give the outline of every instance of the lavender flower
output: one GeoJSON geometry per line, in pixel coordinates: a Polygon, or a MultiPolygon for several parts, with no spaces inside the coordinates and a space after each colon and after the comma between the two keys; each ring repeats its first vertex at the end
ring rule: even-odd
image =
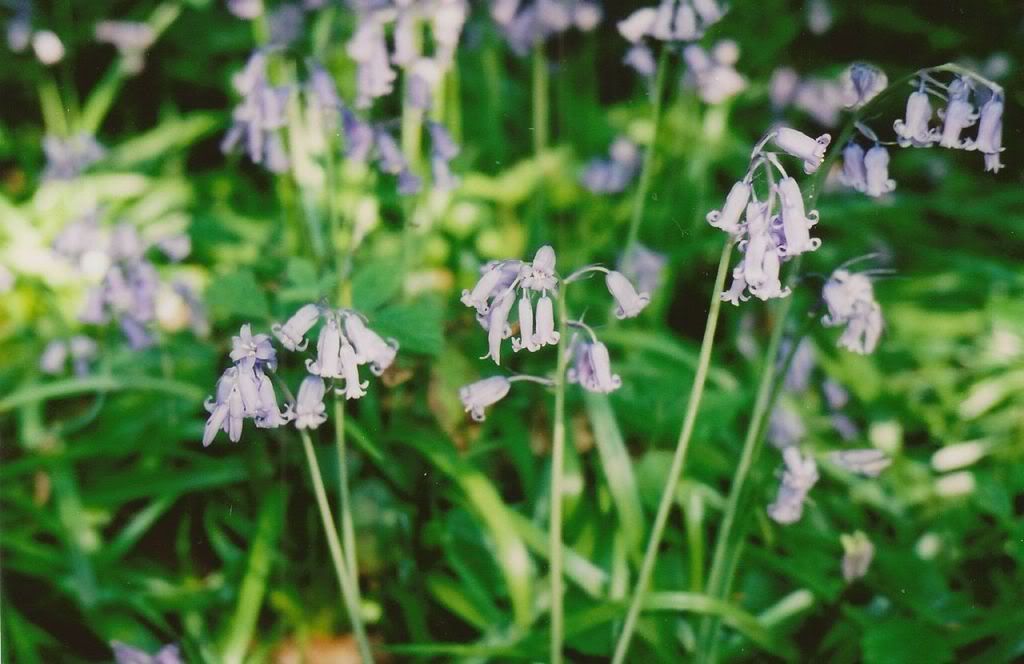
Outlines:
{"type": "Polygon", "coordinates": [[[886,88],[888,84],[887,76],[881,69],[865,63],[854,63],[843,74],[842,81],[846,107],[860,108],[870,101],[886,88]]]}
{"type": "Polygon", "coordinates": [[[266,71],[266,54],[260,50],[252,54],[243,71],[233,77],[233,84],[237,92],[242,95],[242,100],[233,112],[233,124],[221,143],[221,148],[224,153],[232,152],[240,142],[244,141],[247,152],[253,163],[264,165],[272,172],[279,173],[286,171],[289,163],[279,131],[287,122],[286,109],[292,90],[286,86],[270,86],[266,71]]]}
{"type": "Polygon", "coordinates": [[[485,420],[484,409],[503,399],[510,392],[511,384],[508,378],[501,376],[493,376],[470,384],[460,388],[459,395],[465,410],[476,421],[481,422],[485,420]]]}
{"type": "Polygon", "coordinates": [[[6,37],[8,46],[12,52],[21,53],[30,46],[32,34],[32,5],[31,0],[15,0],[13,7],[14,12],[6,25],[6,37]]]}
{"type": "Polygon", "coordinates": [[[543,245],[536,253],[532,263],[524,264],[521,273],[521,287],[541,292],[554,289],[557,285],[557,277],[554,270],[556,259],[554,249],[548,245],[543,245]]]}
{"type": "Polygon", "coordinates": [[[274,371],[277,365],[276,351],[271,343],[269,334],[252,334],[250,324],[243,324],[240,329],[239,335],[232,337],[232,350],[229,357],[236,363],[247,362],[252,365],[274,371]]]}
{"type": "Polygon", "coordinates": [[[724,40],[717,43],[709,53],[697,44],[688,45],[682,53],[687,66],[687,74],[683,82],[696,89],[701,99],[708,104],[719,104],[737,95],[747,87],[747,80],[735,70],[734,66],[738,60],[740,50],[733,40],[724,40]]]}
{"type": "Polygon", "coordinates": [[[901,147],[930,147],[937,139],[936,132],[928,127],[932,116],[932,107],[925,89],[924,81],[922,80],[919,89],[910,95],[907,102],[905,119],[897,119],[893,126],[896,133],[898,142],[901,147]]]}
{"type": "Polygon", "coordinates": [[[305,376],[300,386],[295,405],[295,421],[297,429],[315,429],[327,420],[326,407],[323,402],[325,391],[324,381],[318,376],[305,376]]]}
{"type": "Polygon", "coordinates": [[[643,77],[652,77],[655,73],[657,65],[656,60],[651,49],[646,45],[642,43],[638,43],[631,46],[627,51],[623,59],[623,64],[627,65],[643,77]]]}
{"type": "Polygon", "coordinates": [[[552,300],[545,294],[538,299],[536,313],[536,328],[533,339],[537,346],[554,345],[558,343],[560,339],[560,333],[555,330],[553,306],[552,300]]]}
{"type": "Polygon", "coordinates": [[[369,364],[373,375],[380,376],[394,362],[399,346],[398,342],[393,339],[385,340],[367,326],[361,316],[353,312],[347,312],[344,316],[344,331],[355,350],[355,359],[358,364],[369,364]]]}
{"type": "Polygon", "coordinates": [[[68,180],[76,177],[105,156],[106,152],[93,136],[84,133],[80,133],[70,137],[62,138],[51,135],[44,136],[42,146],[47,162],[42,176],[44,180],[68,180]]]}
{"type": "Polygon", "coordinates": [[[533,332],[533,312],[532,303],[529,296],[528,291],[524,290],[518,304],[518,312],[520,331],[520,337],[512,339],[513,351],[517,352],[523,348],[531,352],[538,350],[540,346],[535,342],[533,332]]]}
{"type": "Polygon", "coordinates": [[[95,28],[96,39],[101,43],[108,43],[114,46],[122,58],[124,70],[130,74],[137,74],[143,70],[145,52],[154,44],[156,37],[156,32],[147,24],[142,22],[124,21],[108,21],[100,21],[95,28]]]}
{"type": "Polygon", "coordinates": [[[284,325],[276,323],[271,327],[272,332],[285,348],[292,351],[304,351],[309,343],[305,336],[316,323],[320,316],[320,308],[314,304],[306,304],[288,319],[284,325]]]}
{"type": "Polygon", "coordinates": [[[586,32],[594,29],[600,21],[602,15],[600,6],[587,0],[536,0],[525,6],[518,0],[492,0],[491,5],[491,14],[511,48],[519,55],[526,55],[534,45],[542,43],[549,38],[573,28],[586,32]]]}
{"type": "Polygon", "coordinates": [[[654,251],[640,244],[635,244],[630,251],[622,256],[619,262],[619,270],[634,284],[639,292],[654,293],[661,287],[668,260],[665,255],[654,251]]]}
{"type": "Polygon", "coordinates": [[[744,287],[753,295],[763,300],[786,297],[790,294],[790,288],[782,286],[779,277],[781,262],[781,256],[778,244],[771,231],[769,223],[769,204],[753,201],[747,205],[746,222],[747,238],[739,243],[744,255],[741,265],[733,271],[733,286],[722,296],[723,300],[736,304],[738,299],[743,299],[740,294],[744,287]]]}
{"type": "Polygon", "coordinates": [[[511,329],[508,323],[508,317],[515,299],[514,290],[510,288],[492,301],[487,323],[488,339],[488,352],[480,359],[490,358],[498,365],[500,365],[500,359],[501,341],[511,336],[511,329]]]}
{"type": "Polygon", "coordinates": [[[884,452],[871,448],[831,452],[829,456],[829,461],[847,471],[869,477],[876,477],[891,464],[892,460],[884,452]]]}
{"type": "Polygon", "coordinates": [[[804,161],[804,173],[813,174],[823,162],[825,152],[831,140],[830,135],[826,134],[814,139],[794,129],[786,127],[781,127],[775,131],[774,140],[777,146],[785,152],[804,161]]]}
{"type": "Polygon", "coordinates": [[[1002,167],[999,154],[1003,149],[1002,144],[1002,117],[1004,105],[1002,93],[994,93],[982,107],[980,113],[980,119],[977,139],[974,147],[985,155],[985,171],[998,172],[1002,167]]]}
{"type": "Polygon", "coordinates": [[[782,205],[782,220],[785,242],[779,249],[782,255],[788,258],[810,251],[815,251],[821,246],[821,240],[817,238],[811,238],[809,232],[812,227],[818,223],[819,216],[816,210],[806,213],[804,206],[802,194],[795,179],[786,176],[775,186],[782,205]]]}
{"type": "Polygon", "coordinates": [[[946,108],[939,110],[939,117],[944,120],[939,139],[939,145],[947,148],[972,150],[975,143],[969,139],[960,140],[960,135],[964,129],[973,125],[979,118],[969,100],[971,88],[967,79],[958,78],[948,87],[949,97],[949,102],[946,108]]]}
{"type": "Polygon", "coordinates": [[[609,354],[606,346],[592,337],[592,341],[578,341],[574,343],[573,364],[567,372],[566,377],[567,381],[573,384],[577,383],[587,391],[599,393],[609,393],[618,389],[623,384],[618,374],[613,374],[611,370],[609,354]]]}
{"type": "Polygon", "coordinates": [[[352,112],[346,108],[342,108],[343,131],[345,139],[345,157],[358,162],[365,162],[374,146],[374,130],[369,124],[362,121],[352,112]]]}
{"type": "Polygon", "coordinates": [[[264,9],[262,0],[227,0],[228,10],[238,18],[246,20],[254,19],[262,15],[264,9]]]}
{"type": "Polygon", "coordinates": [[[863,354],[871,353],[877,345],[883,325],[880,307],[875,299],[870,279],[864,274],[851,273],[844,269],[838,269],[830,276],[823,289],[823,297],[828,308],[828,313],[822,317],[822,323],[829,327],[847,325],[838,342],[839,346],[856,353],[863,354]]]}
{"type": "Polygon", "coordinates": [[[622,273],[615,271],[607,271],[605,279],[607,288],[615,300],[617,307],[614,314],[620,319],[637,317],[650,301],[650,296],[648,292],[638,293],[634,286],[622,273]]]}
{"type": "Polygon", "coordinates": [[[707,214],[706,219],[711,226],[718,228],[732,235],[736,235],[744,231],[740,223],[740,218],[744,211],[751,194],[751,186],[749,182],[739,181],[733,185],[721,210],[713,210],[707,214]]]}
{"type": "Polygon", "coordinates": [[[821,386],[828,405],[830,409],[837,410],[846,406],[849,401],[850,396],[848,391],[842,385],[836,381],[831,379],[826,379],[821,386]]]}
{"type": "Polygon", "coordinates": [[[335,315],[329,315],[326,324],[321,330],[317,344],[317,359],[306,359],[306,369],[311,373],[326,378],[343,378],[340,352],[342,343],[340,329],[335,315]]]}
{"type": "Polygon", "coordinates": [[[767,438],[772,445],[781,450],[798,444],[805,437],[807,432],[802,418],[797,410],[787,401],[780,401],[772,411],[768,423],[767,438]]]}
{"type": "Polygon", "coordinates": [[[637,173],[640,162],[640,154],[636,145],[625,138],[617,138],[610,148],[610,159],[592,159],[587,165],[580,178],[581,185],[593,193],[618,193],[624,190],[631,182],[637,173]]]}
{"type": "Polygon", "coordinates": [[[302,8],[295,4],[286,3],[279,6],[267,16],[269,31],[269,42],[271,46],[285,47],[292,43],[301,35],[304,21],[304,14],[302,8]]]}
{"type": "Polygon", "coordinates": [[[860,192],[864,192],[867,187],[867,174],[864,159],[865,155],[864,150],[858,143],[850,141],[843,151],[843,164],[842,171],[839,176],[840,182],[844,185],[852,188],[860,192]]]}
{"type": "Polygon", "coordinates": [[[896,186],[896,181],[888,177],[888,166],[890,158],[888,151],[884,146],[876,145],[869,150],[864,157],[865,181],[864,193],[872,197],[878,197],[893,191],[896,186]]]}
{"type": "Polygon", "coordinates": [[[778,523],[786,525],[799,521],[803,512],[803,505],[810,490],[819,479],[817,465],[811,456],[803,457],[797,446],[788,446],[782,452],[785,468],[776,499],[767,509],[769,516],[778,523]]]}
{"type": "Polygon", "coordinates": [[[347,54],[357,63],[357,96],[356,107],[361,108],[369,108],[375,99],[391,94],[397,75],[390,64],[382,16],[375,12],[363,12],[358,15],[357,29],[346,46],[347,54]]]}
{"type": "Polygon", "coordinates": [[[360,363],[354,348],[347,338],[342,338],[339,356],[344,382],[343,387],[334,389],[336,394],[344,395],[347,400],[360,398],[365,395],[369,382],[360,380],[358,369],[360,363]]]}
{"type": "Polygon", "coordinates": [[[154,654],[150,655],[145,651],[115,640],[110,643],[115,659],[115,664],[185,664],[177,645],[171,644],[163,646],[154,654]]]}

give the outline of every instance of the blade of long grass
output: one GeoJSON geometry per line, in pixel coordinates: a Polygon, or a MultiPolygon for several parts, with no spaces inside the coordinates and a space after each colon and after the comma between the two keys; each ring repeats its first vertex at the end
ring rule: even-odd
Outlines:
{"type": "Polygon", "coordinates": [[[96,377],[66,379],[47,383],[30,385],[0,399],[0,414],[26,404],[58,398],[70,397],[84,394],[130,390],[153,391],[176,396],[188,401],[197,402],[203,398],[205,391],[194,384],[140,376],[117,377],[113,376],[94,376],[96,377]]]}

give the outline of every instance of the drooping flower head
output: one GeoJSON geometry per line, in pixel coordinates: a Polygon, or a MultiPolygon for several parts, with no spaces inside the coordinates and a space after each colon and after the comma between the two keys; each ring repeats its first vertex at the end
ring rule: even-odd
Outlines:
{"type": "Polygon", "coordinates": [[[854,63],[844,73],[842,80],[846,106],[855,109],[864,106],[887,87],[888,81],[886,74],[880,69],[872,65],[864,63],[854,63]]]}
{"type": "Polygon", "coordinates": [[[871,353],[877,345],[883,326],[881,308],[875,299],[872,285],[868,275],[853,273],[841,268],[831,274],[823,289],[822,295],[829,312],[821,318],[825,326],[831,327],[847,325],[838,342],[839,346],[856,353],[863,354],[871,353]]]}
{"type": "Polygon", "coordinates": [[[819,479],[816,462],[811,456],[803,456],[797,446],[787,446],[782,451],[785,468],[775,501],[767,507],[768,516],[778,523],[786,525],[799,521],[802,516],[804,503],[809,492],[819,479]]]}

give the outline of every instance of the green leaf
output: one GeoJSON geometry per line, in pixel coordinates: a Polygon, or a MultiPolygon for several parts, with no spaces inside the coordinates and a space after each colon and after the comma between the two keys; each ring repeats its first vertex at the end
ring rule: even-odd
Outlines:
{"type": "Polygon", "coordinates": [[[353,298],[353,306],[362,313],[367,313],[383,305],[397,297],[401,290],[404,272],[400,261],[396,259],[380,259],[365,265],[354,272],[351,282],[353,298]]]}
{"type": "Polygon", "coordinates": [[[268,318],[270,314],[268,301],[253,272],[247,269],[243,269],[224,275],[213,281],[206,293],[206,300],[213,316],[219,318],[242,317],[264,319],[268,318]]]}
{"type": "Polygon", "coordinates": [[[925,625],[907,620],[892,620],[878,624],[869,624],[861,642],[863,661],[869,664],[894,664],[906,662],[927,662],[937,664],[953,661],[953,650],[941,634],[925,625]]]}
{"type": "Polygon", "coordinates": [[[613,411],[606,395],[589,392],[584,392],[587,413],[594,433],[602,468],[617,511],[619,515],[619,521],[629,549],[635,556],[640,554],[644,533],[644,518],[637,483],[633,473],[632,461],[627,451],[613,411]]]}
{"type": "Polygon", "coordinates": [[[384,337],[393,337],[399,342],[402,352],[408,352],[435,355],[440,354],[443,346],[443,303],[432,298],[409,303],[393,305],[379,311],[370,318],[371,326],[384,337]]]}

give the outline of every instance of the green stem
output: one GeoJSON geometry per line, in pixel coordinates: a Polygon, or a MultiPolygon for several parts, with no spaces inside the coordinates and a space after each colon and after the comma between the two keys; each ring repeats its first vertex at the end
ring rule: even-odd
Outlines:
{"type": "Polygon", "coordinates": [[[346,562],[357,598],[360,593],[358,580],[359,576],[357,558],[354,523],[352,515],[348,476],[348,470],[345,431],[345,406],[343,398],[335,394],[334,402],[335,436],[339,470],[339,497],[341,516],[342,537],[346,556],[346,562]]]}
{"type": "Polygon", "coordinates": [[[338,580],[342,596],[352,627],[362,662],[372,664],[374,659],[361,617],[358,596],[352,579],[347,571],[344,552],[327,497],[322,476],[310,436],[306,429],[300,429],[300,434],[316,497],[332,560],[338,580]]]}
{"type": "Polygon", "coordinates": [[[661,48],[653,89],[652,128],[651,140],[645,151],[639,178],[637,191],[634,200],[632,214],[625,247],[624,256],[629,256],[638,239],[639,228],[644,216],[644,210],[652,176],[655,149],[658,143],[658,136],[661,123],[665,84],[669,63],[670,47],[666,45],[661,48]]]}
{"type": "Polygon", "coordinates": [[[723,248],[712,293],[709,312],[700,350],[699,359],[686,410],[682,427],[654,523],[631,599],[626,619],[614,653],[613,664],[621,664],[625,660],[656,562],[668,517],[674,502],[707,378],[721,304],[721,297],[732,251],[732,240],[727,240],[723,248]]]}
{"type": "Polygon", "coordinates": [[[532,58],[532,113],[533,135],[533,151],[535,157],[539,157],[546,149],[548,144],[549,112],[548,96],[549,92],[549,83],[548,66],[543,42],[539,42],[534,48],[532,58]]]}
{"type": "Polygon", "coordinates": [[[565,394],[566,390],[565,379],[567,360],[567,320],[566,289],[564,281],[559,288],[558,307],[559,330],[562,341],[557,347],[555,402],[553,419],[549,538],[551,607],[551,644],[550,663],[555,664],[563,662],[562,653],[564,634],[562,510],[565,443],[565,394]]]}
{"type": "MultiPolygon", "coordinates": [[[[794,299],[792,295],[779,301],[774,326],[762,363],[761,375],[752,415],[747,430],[739,463],[732,482],[722,525],[717,536],[706,591],[711,597],[723,599],[727,596],[736,567],[729,562],[735,558],[734,530],[737,519],[740,515],[739,508],[750,471],[760,449],[762,426],[770,408],[777,371],[776,359],[779,351],[787,317],[794,299]]],[[[720,622],[712,617],[705,617],[701,625],[698,642],[697,657],[699,662],[715,661],[720,622]]],[[[801,258],[795,260],[791,273],[790,282],[799,273],[801,258]]]]}

